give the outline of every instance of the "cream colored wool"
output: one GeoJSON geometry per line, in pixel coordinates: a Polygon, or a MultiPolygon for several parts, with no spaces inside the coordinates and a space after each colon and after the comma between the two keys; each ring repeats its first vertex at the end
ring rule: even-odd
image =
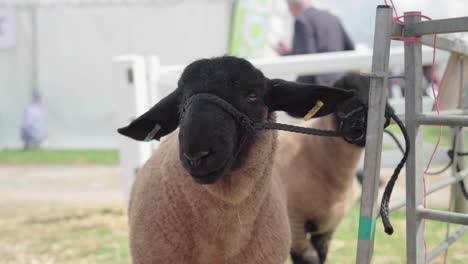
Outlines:
{"type": "MultiPolygon", "coordinates": [[[[358,187],[355,177],[355,171],[364,148],[348,143],[341,137],[329,137],[313,136],[280,131],[278,141],[278,152],[275,159],[275,168],[283,180],[287,195],[288,209],[292,233],[292,252],[303,255],[306,251],[309,256],[317,257],[317,252],[312,249],[305,232],[305,223],[310,222],[319,229],[312,235],[323,234],[332,234],[340,221],[356,200],[358,187]]],[[[336,130],[336,122],[334,113],[326,116],[309,121],[301,125],[313,128],[331,130],[336,130]]]]}
{"type": "MultiPolygon", "coordinates": [[[[182,167],[179,157],[178,129],[159,145],[160,146],[139,172],[132,190],[129,212],[130,238],[131,253],[135,264],[180,263],[209,264],[214,263],[240,264],[257,263],[282,264],[286,261],[290,247],[291,237],[287,212],[285,195],[279,176],[272,171],[272,164],[276,147],[277,131],[261,131],[246,144],[247,150],[240,153],[242,159],[240,168],[230,172],[211,185],[201,185],[194,182],[191,177],[182,167]]],[[[270,119],[274,120],[273,113],[270,119]]]]}

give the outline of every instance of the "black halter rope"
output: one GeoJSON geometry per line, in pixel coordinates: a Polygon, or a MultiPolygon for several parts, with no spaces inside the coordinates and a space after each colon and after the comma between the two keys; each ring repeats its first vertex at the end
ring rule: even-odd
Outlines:
{"type": "Polygon", "coordinates": [[[251,120],[248,116],[238,110],[233,106],[229,103],[223,99],[215,95],[211,94],[204,93],[200,93],[190,97],[185,105],[183,109],[183,113],[194,101],[202,100],[207,102],[212,103],[220,107],[232,116],[238,123],[248,134],[253,135],[258,131],[263,129],[267,129],[272,130],[272,129],[281,130],[298,133],[321,136],[338,137],[342,137],[356,132],[354,131],[334,131],[308,128],[284,124],[279,123],[267,122],[255,122],[251,120]]]}
{"type": "MultiPolygon", "coordinates": [[[[246,115],[238,110],[232,105],[216,95],[204,93],[200,93],[189,97],[182,110],[182,117],[189,106],[195,101],[202,100],[216,105],[220,107],[232,116],[244,130],[248,133],[242,137],[239,145],[242,146],[248,135],[253,135],[258,131],[264,129],[271,129],[282,130],[290,132],[320,136],[339,137],[356,134],[356,130],[350,131],[336,131],[324,130],[302,127],[278,123],[268,122],[254,122],[246,115]]],[[[405,146],[406,146],[403,157],[394,171],[391,178],[387,184],[382,198],[380,212],[385,230],[386,233],[390,235],[394,232],[388,216],[389,212],[388,206],[392,191],[395,183],[398,178],[399,174],[407,159],[410,147],[408,134],[402,121],[392,112],[386,112],[397,124],[403,133],[405,140],[405,146]]]]}

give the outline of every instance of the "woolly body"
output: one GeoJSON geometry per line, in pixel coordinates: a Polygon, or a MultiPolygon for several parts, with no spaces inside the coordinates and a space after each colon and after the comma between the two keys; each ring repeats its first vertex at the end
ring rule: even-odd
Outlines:
{"type": "MultiPolygon", "coordinates": [[[[328,137],[320,137],[279,132],[278,152],[275,161],[275,167],[283,180],[287,195],[288,207],[293,240],[291,252],[295,254],[307,254],[311,258],[316,258],[318,264],[319,255],[325,253],[319,253],[309,242],[306,236],[307,232],[311,232],[311,236],[325,236],[329,238],[317,242],[320,250],[327,250],[329,241],[338,224],[357,198],[357,183],[354,176],[361,155],[364,149],[346,142],[342,138],[328,137]]],[[[336,130],[336,123],[334,113],[308,122],[302,125],[313,128],[329,130],[336,130]]]]}
{"type": "Polygon", "coordinates": [[[246,60],[233,57],[220,57],[199,60],[186,67],[178,83],[178,88],[126,127],[120,128],[119,133],[137,140],[144,140],[149,136],[157,139],[170,133],[179,127],[160,147],[140,171],[132,190],[129,212],[130,234],[130,245],[133,259],[136,264],[171,263],[284,263],[287,258],[291,240],[285,193],[279,177],[272,168],[277,141],[277,133],[273,131],[255,131],[246,129],[245,124],[275,120],[274,111],[285,111],[294,116],[304,116],[310,108],[311,102],[322,101],[326,104],[316,114],[316,118],[333,112],[339,103],[350,98],[354,94],[341,89],[269,79],[246,60]]]}
{"type": "Polygon", "coordinates": [[[288,255],[290,244],[289,222],[287,218],[284,192],[277,174],[272,173],[272,163],[276,145],[276,131],[265,131],[258,134],[254,139],[244,167],[230,173],[212,185],[197,185],[182,167],[177,154],[178,144],[176,133],[169,136],[139,172],[132,191],[129,212],[131,249],[135,264],[161,263],[284,263],[288,255]]]}

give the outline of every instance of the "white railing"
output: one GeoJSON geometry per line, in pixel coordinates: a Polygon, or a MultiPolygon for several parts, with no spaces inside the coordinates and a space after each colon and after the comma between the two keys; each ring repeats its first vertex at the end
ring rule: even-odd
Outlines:
{"type": "MultiPolygon", "coordinates": [[[[119,121],[123,127],[135,118],[140,115],[165,96],[176,87],[176,82],[186,65],[179,65],[161,66],[157,56],[124,55],[114,58],[118,64],[118,70],[116,74],[127,78],[126,91],[120,91],[122,108],[119,121]],[[122,104],[131,105],[131,110],[122,104]]],[[[255,59],[249,60],[269,78],[292,78],[297,75],[318,74],[353,71],[366,72],[371,71],[372,49],[363,51],[349,51],[304,55],[255,59]]],[[[140,143],[126,139],[121,139],[119,148],[121,163],[123,188],[124,196],[128,198],[130,188],[136,171],[149,157],[153,149],[158,146],[158,142],[152,143],[140,143]]],[[[390,67],[402,67],[404,63],[403,47],[391,49],[390,67]]],[[[432,62],[432,49],[423,49],[423,64],[428,65],[432,62]]]]}

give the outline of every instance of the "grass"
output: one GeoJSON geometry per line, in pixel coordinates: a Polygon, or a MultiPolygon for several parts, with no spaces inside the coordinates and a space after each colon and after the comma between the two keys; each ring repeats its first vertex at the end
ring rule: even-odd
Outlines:
{"type": "Polygon", "coordinates": [[[4,150],[0,151],[0,164],[97,164],[116,165],[119,161],[118,151],[113,149],[106,149],[102,150],[26,150],[4,150]]]}
{"type": "Polygon", "coordinates": [[[31,211],[21,214],[11,215],[0,218],[0,263],[74,263],[90,263],[119,264],[130,263],[128,244],[128,234],[125,213],[120,209],[107,207],[87,209],[82,207],[76,208],[51,207],[47,208],[34,209],[35,215],[31,211]]]}
{"type": "MultiPolygon", "coordinates": [[[[392,236],[388,236],[383,230],[383,226],[379,218],[376,225],[373,263],[386,264],[394,264],[406,263],[406,243],[406,236],[405,215],[404,211],[395,211],[390,214],[390,219],[394,227],[395,231],[392,236]]],[[[356,242],[358,227],[359,209],[356,205],[350,212],[342,222],[339,227],[332,242],[329,257],[329,263],[354,263],[356,254],[357,240],[356,242]]],[[[444,240],[445,236],[446,224],[439,222],[427,221],[425,229],[426,235],[425,235],[428,251],[444,240]]],[[[466,252],[468,241],[468,234],[465,234],[462,238],[451,246],[449,250],[449,257],[447,263],[456,264],[460,264],[465,263],[468,258],[468,252],[466,252]]],[[[440,255],[433,263],[442,263],[442,258],[440,255]]],[[[453,224],[451,230],[452,232],[459,227],[453,224]]]]}
{"type": "MultiPolygon", "coordinates": [[[[24,208],[12,207],[6,210],[5,217],[0,218],[0,263],[111,263],[121,264],[130,262],[128,246],[128,233],[126,217],[125,213],[117,207],[107,206],[99,208],[86,206],[82,207],[78,206],[56,207],[38,207],[24,208]]],[[[373,263],[405,263],[405,235],[404,212],[396,212],[391,214],[391,219],[395,228],[395,232],[392,237],[385,234],[379,220],[376,226],[376,237],[373,263]]],[[[328,263],[355,263],[355,257],[357,232],[359,213],[358,206],[355,206],[340,225],[332,242],[328,263]]],[[[455,264],[465,263],[468,258],[467,246],[468,240],[468,234],[450,247],[448,263],[455,264]]],[[[445,232],[445,223],[427,222],[426,229],[426,240],[430,249],[443,240],[445,232]]],[[[434,263],[440,263],[441,257],[434,263]]]]}

